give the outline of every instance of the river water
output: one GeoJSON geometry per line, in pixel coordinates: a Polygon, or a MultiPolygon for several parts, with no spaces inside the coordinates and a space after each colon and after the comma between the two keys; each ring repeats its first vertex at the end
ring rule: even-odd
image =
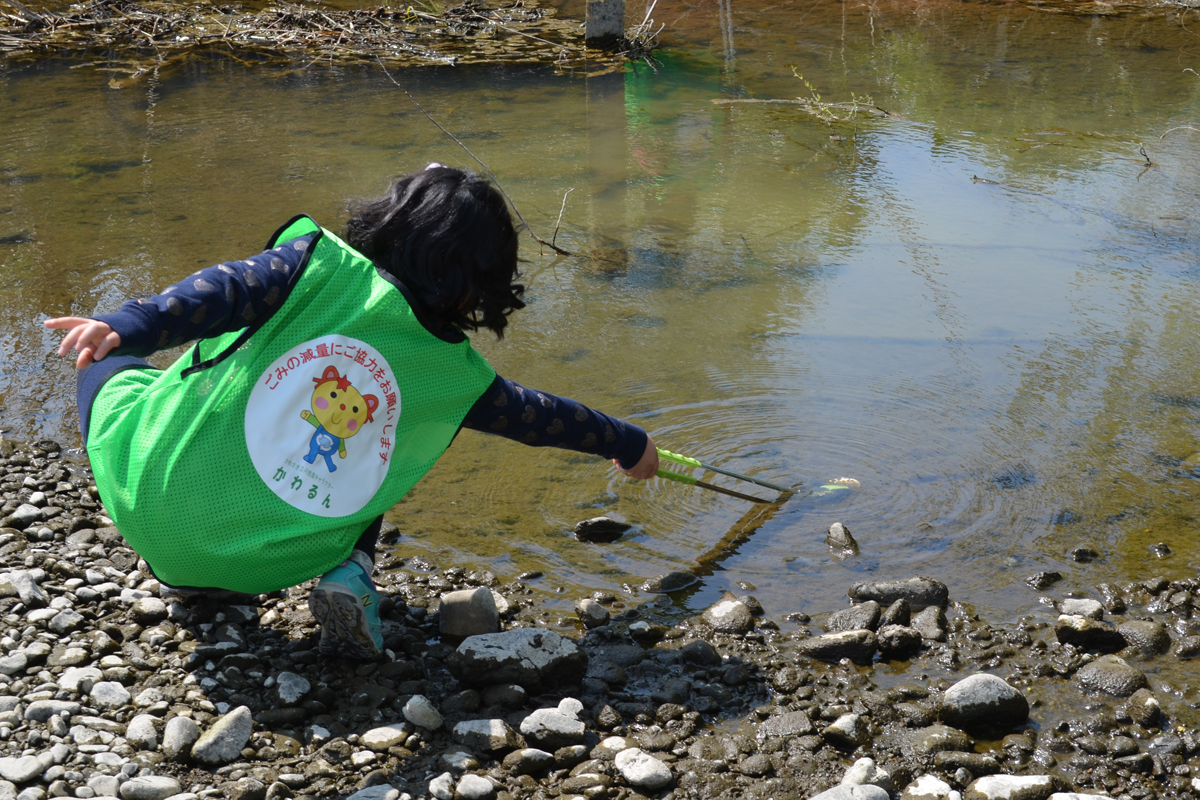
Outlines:
{"type": "MultiPolygon", "coordinates": [[[[925,574],[949,583],[952,598],[1013,617],[1037,609],[1039,593],[1022,581],[1036,571],[1061,571],[1063,590],[1091,593],[1099,580],[1196,575],[1200,464],[1198,349],[1200,132],[1200,100],[1200,20],[1166,10],[1120,15],[1069,15],[1012,4],[791,2],[718,5],[662,1],[653,13],[666,27],[658,62],[603,76],[539,66],[404,69],[398,79],[492,168],[533,228],[548,239],[570,188],[556,241],[576,256],[556,257],[523,240],[529,302],[500,344],[478,335],[475,343],[505,377],[580,400],[649,428],[660,445],[800,490],[684,602],[694,610],[747,584],[772,615],[838,609],[851,582],[925,574]],[[804,81],[827,102],[861,101],[890,115],[828,124],[795,105],[732,102],[812,96],[804,81]],[[862,553],[839,562],[822,539],[832,521],[849,526],[862,553]],[[862,482],[859,490],[814,500],[805,493],[842,475],[862,482]],[[1100,551],[1098,562],[1075,564],[1066,553],[1080,543],[1100,551]],[[1173,554],[1159,558],[1147,548],[1161,541],[1173,554]]],[[[279,223],[302,211],[338,229],[347,199],[380,193],[388,177],[435,161],[471,167],[470,159],[426,120],[377,68],[253,66],[218,56],[134,78],[92,62],[0,63],[0,277],[0,420],[14,438],[52,437],[76,447],[72,370],[39,323],[49,316],[106,312],[209,264],[255,253],[279,223]]],[[[748,509],[747,503],[672,483],[627,481],[602,461],[466,432],[391,517],[403,533],[395,552],[446,566],[488,567],[506,579],[531,569],[546,573],[534,586],[569,599],[694,565],[748,509]],[[576,521],[604,513],[636,525],[612,544],[580,543],[568,533],[576,521]]]]}

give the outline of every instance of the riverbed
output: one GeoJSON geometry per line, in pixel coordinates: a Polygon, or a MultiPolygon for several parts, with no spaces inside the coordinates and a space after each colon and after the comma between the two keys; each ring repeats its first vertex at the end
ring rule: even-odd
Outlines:
{"type": "MultiPolygon", "coordinates": [[[[503,376],[584,402],[647,427],[661,446],[797,488],[799,493],[682,603],[695,611],[748,585],[772,614],[826,612],[844,606],[849,583],[927,573],[946,581],[954,598],[1011,620],[1042,608],[1025,578],[1047,570],[1064,575],[1056,591],[1092,594],[1098,581],[1195,576],[1200,390],[1195,372],[1200,132],[1200,44],[1186,14],[1166,8],[1131,14],[1067,14],[1015,4],[757,3],[736,6],[660,2],[652,15],[666,26],[657,60],[608,75],[551,67],[432,67],[399,72],[401,83],[493,170],[534,231],[576,255],[558,256],[524,239],[528,301],[501,342],[474,340],[503,376]],[[796,105],[750,102],[819,96],[823,102],[862,104],[855,122],[828,122],[796,105]],[[823,540],[831,522],[843,521],[862,546],[859,556],[837,560],[823,540]],[[862,488],[815,500],[805,493],[844,475],[862,488]],[[1077,564],[1067,553],[1084,543],[1099,559],[1077,564]]],[[[0,62],[0,268],[7,299],[0,311],[0,422],[14,439],[52,438],[77,449],[72,370],[40,323],[47,317],[110,311],[207,265],[256,253],[279,223],[305,211],[336,231],[348,200],[380,193],[388,177],[434,162],[473,166],[378,69],[251,65],[217,54],[163,71],[104,61],[0,62]]],[[[514,575],[535,570],[548,601],[640,584],[644,578],[693,565],[747,511],[747,503],[667,482],[633,483],[602,461],[466,433],[390,517],[402,532],[395,554],[514,575]],[[635,524],[617,543],[580,543],[568,533],[576,521],[602,513],[635,524]]]]}

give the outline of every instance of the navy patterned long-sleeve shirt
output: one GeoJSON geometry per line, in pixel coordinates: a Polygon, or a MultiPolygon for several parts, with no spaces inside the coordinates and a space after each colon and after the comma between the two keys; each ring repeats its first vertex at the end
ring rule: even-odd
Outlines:
{"type": "MultiPolygon", "coordinates": [[[[193,274],[152,297],[128,301],[115,313],[93,317],[108,324],[122,339],[116,354],[144,357],[162,349],[247,328],[251,323],[268,318],[287,300],[290,280],[315,234],[309,234],[247,259],[215,265],[193,274]]],[[[615,459],[626,469],[634,467],[644,453],[649,438],[642,428],[602,413],[573,400],[524,387],[498,375],[465,416],[463,427],[509,438],[530,446],[553,446],[615,459]]]]}

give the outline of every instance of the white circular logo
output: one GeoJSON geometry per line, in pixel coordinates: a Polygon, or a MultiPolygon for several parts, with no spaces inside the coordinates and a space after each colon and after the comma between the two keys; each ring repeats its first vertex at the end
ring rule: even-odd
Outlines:
{"type": "Polygon", "coordinates": [[[245,434],[250,457],[260,477],[273,492],[294,508],[323,517],[341,517],[355,513],[371,501],[386,477],[391,463],[395,430],[401,411],[400,392],[390,366],[379,351],[361,341],[340,335],[329,335],[298,345],[281,355],[259,379],[251,394],[245,411],[245,434]]]}

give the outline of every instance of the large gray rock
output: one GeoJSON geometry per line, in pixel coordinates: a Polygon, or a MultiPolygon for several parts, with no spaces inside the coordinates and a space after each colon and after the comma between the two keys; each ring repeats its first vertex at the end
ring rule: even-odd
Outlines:
{"type": "Polygon", "coordinates": [[[519,737],[505,721],[500,719],[472,720],[461,722],[454,726],[452,734],[455,741],[473,750],[488,753],[513,749],[521,745],[519,737]]]}
{"type": "Polygon", "coordinates": [[[164,732],[162,744],[163,751],[167,758],[174,760],[187,753],[200,737],[201,732],[197,723],[189,717],[177,716],[167,722],[164,732]]]}
{"type": "Polygon", "coordinates": [[[754,625],[753,614],[745,604],[735,599],[723,599],[706,610],[703,615],[703,619],[718,633],[745,633],[751,630],[754,625]]]}
{"type": "Polygon", "coordinates": [[[860,601],[873,600],[885,606],[890,605],[900,599],[904,599],[914,608],[924,608],[928,606],[944,606],[948,600],[948,589],[944,583],[926,577],[919,576],[899,581],[870,581],[854,585],[848,593],[851,598],[860,601]]]}
{"type": "Polygon", "coordinates": [[[360,736],[360,744],[374,751],[381,752],[386,751],[388,748],[402,744],[412,733],[412,729],[407,725],[388,725],[371,729],[360,736]]]}
{"type": "Polygon", "coordinates": [[[831,613],[825,625],[828,632],[836,632],[856,630],[875,630],[878,625],[881,613],[881,606],[873,600],[831,613]]]}
{"type": "Polygon", "coordinates": [[[797,642],[795,649],[797,655],[825,661],[838,661],[845,657],[859,664],[870,664],[877,646],[876,634],[868,630],[853,630],[822,635],[797,642]]]}
{"type": "Polygon", "coordinates": [[[877,786],[870,784],[853,785],[847,784],[840,784],[832,788],[813,796],[810,800],[889,800],[890,796],[887,791],[877,786]]]}
{"type": "Polygon", "coordinates": [[[615,766],[627,783],[636,788],[648,790],[654,792],[670,784],[673,778],[670,768],[664,763],[638,748],[634,747],[619,752],[614,759],[615,766]]]}
{"type": "Polygon", "coordinates": [[[529,714],[520,724],[520,733],[538,747],[546,749],[552,752],[560,748],[582,743],[586,732],[585,724],[577,717],[582,710],[581,702],[572,698],[566,698],[560,702],[557,708],[536,710],[529,714]]]}
{"type": "Polygon", "coordinates": [[[1122,624],[1116,629],[1126,644],[1137,648],[1146,654],[1151,655],[1164,653],[1169,649],[1171,642],[1167,629],[1162,623],[1150,621],[1136,620],[1130,620],[1122,624]]]}
{"type": "Polygon", "coordinates": [[[993,775],[980,778],[969,785],[964,793],[964,800],[1047,800],[1059,787],[1059,781],[1050,775],[993,775]]]}
{"type": "Polygon", "coordinates": [[[162,800],[180,793],[182,788],[178,780],[165,776],[147,776],[133,778],[121,784],[120,793],[122,800],[162,800]]]}
{"type": "Polygon", "coordinates": [[[1022,724],[1028,719],[1029,705],[1024,695],[999,677],[988,674],[976,674],[963,679],[946,690],[942,702],[941,717],[949,726],[966,730],[1000,731],[1022,724]]]}
{"type": "Polygon", "coordinates": [[[547,630],[524,628],[497,633],[468,637],[446,661],[450,671],[466,685],[479,687],[501,683],[515,683],[532,692],[540,692],[542,688],[564,684],[578,684],[587,669],[587,655],[574,641],[547,630]]]}
{"type": "Polygon", "coordinates": [[[1125,639],[1109,623],[1084,616],[1060,615],[1055,625],[1055,633],[1059,642],[1093,653],[1112,653],[1125,648],[1125,639]]]}
{"type": "Polygon", "coordinates": [[[232,762],[238,758],[252,734],[253,721],[249,707],[241,706],[217,719],[192,747],[192,757],[197,761],[205,764],[216,765],[232,762]]]}
{"type": "Polygon", "coordinates": [[[1114,655],[1105,655],[1081,668],[1076,674],[1076,680],[1082,688],[1099,691],[1118,697],[1127,697],[1147,685],[1147,678],[1141,671],[1130,665],[1123,659],[1114,655]]]}
{"type": "Polygon", "coordinates": [[[474,589],[455,591],[442,595],[439,610],[439,630],[443,636],[460,638],[497,632],[500,628],[499,613],[491,590],[485,587],[478,587],[474,589]]]}

